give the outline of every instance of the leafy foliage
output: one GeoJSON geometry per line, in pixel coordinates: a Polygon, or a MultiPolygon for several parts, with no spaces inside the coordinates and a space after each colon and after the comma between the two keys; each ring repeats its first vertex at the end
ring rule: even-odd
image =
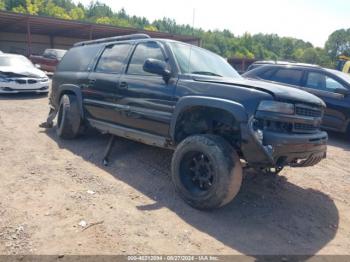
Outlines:
{"type": "Polygon", "coordinates": [[[5,10],[6,8],[5,9],[6,5],[5,7],[5,1],[4,0],[0,0],[0,10],[5,10]]]}
{"type": "Polygon", "coordinates": [[[337,56],[341,55],[345,55],[350,56],[350,28],[348,29],[343,29],[337,30],[330,35],[325,45],[325,50],[326,48],[327,53],[332,59],[333,60],[337,58],[337,56]]]}
{"type": "Polygon", "coordinates": [[[261,60],[290,60],[294,61],[318,64],[329,67],[333,65],[338,55],[343,54],[350,55],[350,29],[341,29],[336,31],[331,34],[324,48],[316,48],[310,43],[302,40],[289,37],[280,37],[275,34],[257,34],[253,35],[246,33],[241,36],[236,36],[228,30],[222,30],[208,31],[198,28],[193,28],[189,25],[185,25],[177,24],[175,20],[168,18],[159,19],[151,22],[144,17],[129,16],[123,8],[116,13],[107,5],[98,1],[93,1],[87,6],[80,4],[76,4],[71,0],[0,0],[0,10],[5,10],[36,15],[44,15],[67,19],[79,20],[103,24],[109,24],[122,27],[131,27],[153,31],[160,31],[175,34],[191,35],[202,38],[202,46],[225,57],[240,57],[253,58],[261,60]]]}

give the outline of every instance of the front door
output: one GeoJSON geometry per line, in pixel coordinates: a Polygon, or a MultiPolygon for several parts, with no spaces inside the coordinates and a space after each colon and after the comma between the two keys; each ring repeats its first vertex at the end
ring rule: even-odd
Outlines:
{"type": "Polygon", "coordinates": [[[149,73],[143,70],[143,65],[146,59],[152,58],[163,61],[169,64],[165,50],[160,43],[151,40],[146,42],[139,43],[135,48],[125,74],[121,76],[120,85],[122,88],[117,95],[117,100],[120,105],[126,107],[128,111],[124,116],[123,124],[127,126],[151,133],[164,136],[168,135],[171,118],[175,104],[174,96],[177,80],[177,78],[172,77],[169,81],[165,81],[162,76],[149,73]]]}
{"type": "Polygon", "coordinates": [[[342,94],[336,93],[335,90],[339,88],[347,88],[338,81],[338,80],[331,76],[325,73],[316,71],[309,71],[306,75],[304,83],[302,89],[311,93],[321,98],[326,104],[326,108],[324,116],[322,125],[326,128],[334,129],[339,131],[343,128],[346,122],[347,117],[345,113],[343,113],[347,111],[348,105],[350,101],[349,97],[342,94]]]}
{"type": "Polygon", "coordinates": [[[131,48],[131,45],[127,43],[116,44],[107,46],[100,57],[93,71],[89,75],[89,82],[88,86],[84,91],[84,106],[88,114],[87,116],[96,120],[100,120],[112,123],[116,123],[120,122],[120,111],[116,102],[116,94],[119,87],[120,89],[119,82],[120,78],[125,66],[125,61],[131,48]]]}

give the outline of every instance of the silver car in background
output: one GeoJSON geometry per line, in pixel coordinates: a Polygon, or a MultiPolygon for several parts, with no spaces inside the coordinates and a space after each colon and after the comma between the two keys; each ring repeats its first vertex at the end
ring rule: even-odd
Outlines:
{"type": "Polygon", "coordinates": [[[12,54],[0,53],[0,94],[21,93],[25,92],[46,93],[49,91],[49,79],[45,73],[34,66],[31,61],[24,56],[20,55],[12,54]]]}

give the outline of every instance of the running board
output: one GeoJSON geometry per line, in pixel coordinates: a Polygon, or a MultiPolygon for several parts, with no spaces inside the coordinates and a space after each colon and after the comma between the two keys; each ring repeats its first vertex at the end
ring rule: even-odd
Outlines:
{"type": "Polygon", "coordinates": [[[164,137],[151,134],[145,132],[124,127],[119,125],[108,123],[102,121],[96,120],[90,118],[86,118],[91,126],[97,129],[103,133],[106,133],[129,139],[146,144],[163,148],[173,148],[168,142],[166,138],[164,137]]]}

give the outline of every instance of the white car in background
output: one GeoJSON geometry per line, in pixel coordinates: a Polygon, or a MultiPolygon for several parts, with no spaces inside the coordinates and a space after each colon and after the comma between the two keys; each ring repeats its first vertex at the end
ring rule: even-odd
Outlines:
{"type": "Polygon", "coordinates": [[[25,92],[46,93],[49,91],[49,79],[45,73],[34,66],[31,61],[24,56],[20,55],[12,54],[0,53],[0,94],[21,93],[25,92]]]}

